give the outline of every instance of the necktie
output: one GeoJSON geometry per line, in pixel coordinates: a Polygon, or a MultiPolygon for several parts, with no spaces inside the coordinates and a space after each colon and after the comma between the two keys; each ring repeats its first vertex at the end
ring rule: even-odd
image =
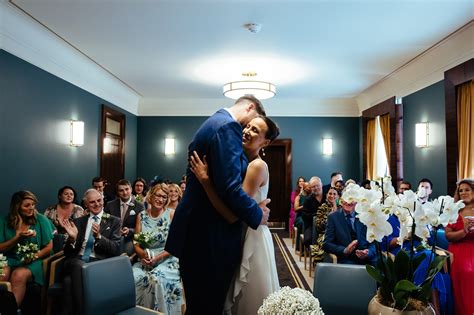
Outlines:
{"type": "Polygon", "coordinates": [[[124,218],[126,213],[128,209],[128,205],[126,203],[122,203],[121,212],[121,222],[123,223],[124,218]]]}
{"type": "Polygon", "coordinates": [[[353,223],[351,219],[351,215],[349,214],[347,214],[346,217],[347,222],[351,230],[354,231],[354,227],[353,223]]]}
{"type": "MultiPolygon", "coordinates": [[[[82,256],[82,260],[85,262],[89,262],[90,255],[92,251],[94,243],[94,238],[93,234],[92,229],[91,229],[84,251],[84,252],[82,256]]],[[[97,223],[99,218],[97,216],[93,216],[93,223],[97,223]]]]}

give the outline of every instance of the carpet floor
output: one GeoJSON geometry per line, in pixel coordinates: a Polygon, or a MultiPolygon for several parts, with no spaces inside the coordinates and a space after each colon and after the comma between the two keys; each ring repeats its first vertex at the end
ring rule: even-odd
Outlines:
{"type": "Polygon", "coordinates": [[[272,236],[275,250],[275,257],[280,285],[281,287],[288,286],[291,288],[297,287],[311,291],[311,289],[304,278],[304,277],[292,256],[290,252],[283,239],[284,238],[288,238],[288,232],[282,229],[271,229],[272,236]]]}

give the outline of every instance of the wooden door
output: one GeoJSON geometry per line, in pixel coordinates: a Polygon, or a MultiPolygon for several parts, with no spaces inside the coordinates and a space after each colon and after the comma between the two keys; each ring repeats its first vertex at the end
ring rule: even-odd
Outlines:
{"type": "Polygon", "coordinates": [[[101,146],[101,158],[100,175],[107,180],[105,191],[109,196],[115,196],[115,186],[118,181],[124,177],[124,157],[125,127],[125,115],[114,110],[104,105],[102,107],[102,129],[100,142],[101,146]]]}
{"type": "Polygon", "coordinates": [[[284,227],[288,227],[290,205],[291,183],[292,170],[291,165],[291,139],[277,139],[272,144],[265,148],[265,156],[262,156],[263,160],[268,164],[270,177],[268,197],[272,200],[269,206],[271,210],[269,221],[275,223],[279,222],[284,223],[284,227]]]}

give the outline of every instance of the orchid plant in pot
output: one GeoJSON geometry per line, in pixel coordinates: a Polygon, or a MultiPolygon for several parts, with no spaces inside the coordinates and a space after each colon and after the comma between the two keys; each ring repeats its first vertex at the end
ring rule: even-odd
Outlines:
{"type": "Polygon", "coordinates": [[[427,242],[432,230],[456,222],[459,210],[465,205],[461,202],[455,202],[451,196],[442,196],[431,202],[422,203],[418,200],[419,196],[412,191],[406,191],[402,194],[397,195],[391,183],[391,177],[380,178],[380,182],[371,182],[371,189],[366,189],[354,184],[349,184],[344,191],[342,198],[348,202],[357,202],[355,210],[360,221],[367,226],[366,238],[371,243],[375,243],[378,257],[376,266],[367,265],[366,269],[370,276],[378,282],[379,286],[377,294],[371,302],[376,302],[390,308],[390,310],[413,311],[420,311],[429,307],[432,294],[432,282],[443,266],[447,257],[436,255],[435,250],[435,241],[430,248],[427,242]],[[399,222],[399,234],[397,242],[400,249],[394,258],[385,252],[390,247],[387,240],[394,230],[390,222],[394,215],[399,222]],[[422,263],[426,263],[427,268],[422,275],[422,280],[415,281],[415,274],[422,263]],[[409,240],[408,246],[402,246],[407,239],[409,240]],[[419,245],[415,247],[415,239],[419,241],[419,245]]]}

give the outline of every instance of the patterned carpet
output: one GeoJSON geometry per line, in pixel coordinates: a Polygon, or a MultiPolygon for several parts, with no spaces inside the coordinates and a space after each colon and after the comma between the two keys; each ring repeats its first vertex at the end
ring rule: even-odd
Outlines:
{"type": "Polygon", "coordinates": [[[307,290],[311,290],[311,289],[306,282],[297,265],[290,253],[290,251],[284,243],[283,238],[288,238],[288,232],[282,229],[270,229],[272,236],[274,244],[277,269],[280,285],[281,287],[288,286],[292,288],[299,287],[307,290]]]}

